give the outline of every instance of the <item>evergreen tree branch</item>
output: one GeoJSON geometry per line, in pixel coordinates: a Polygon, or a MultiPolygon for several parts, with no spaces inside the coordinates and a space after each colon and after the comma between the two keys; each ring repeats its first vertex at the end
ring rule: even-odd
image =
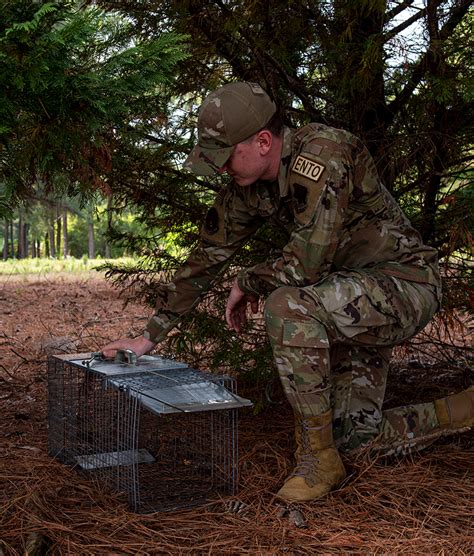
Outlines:
{"type": "Polygon", "coordinates": [[[427,12],[426,7],[410,17],[409,18],[383,35],[383,42],[385,43],[387,42],[407,28],[414,23],[425,16],[427,12]]]}
{"type": "Polygon", "coordinates": [[[414,3],[414,0],[403,0],[402,2],[387,12],[385,16],[385,23],[387,23],[401,13],[401,12],[414,3]]]}
{"type": "MultiPolygon", "coordinates": [[[[428,62],[431,51],[429,48],[421,57],[413,69],[405,87],[400,92],[387,106],[387,123],[391,123],[395,117],[406,104],[410,97],[425,75],[428,69],[428,62]]],[[[461,21],[471,6],[471,0],[459,0],[452,10],[449,18],[439,32],[439,40],[442,41],[446,40],[461,21]]]]}

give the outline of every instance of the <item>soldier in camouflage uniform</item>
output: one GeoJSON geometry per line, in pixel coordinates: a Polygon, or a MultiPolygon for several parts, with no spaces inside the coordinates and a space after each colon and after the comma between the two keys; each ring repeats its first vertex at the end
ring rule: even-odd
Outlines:
{"type": "Polygon", "coordinates": [[[259,297],[264,299],[264,317],[277,368],[287,397],[295,413],[296,467],[277,494],[287,501],[304,501],[319,498],[341,483],[346,474],[338,451],[347,452],[370,444],[386,453],[399,453],[429,443],[440,433],[473,425],[474,390],[432,402],[383,412],[382,408],[391,348],[422,330],[440,305],[440,280],[436,250],[426,246],[379,179],[372,157],[360,140],[348,132],[313,123],[296,131],[281,127],[274,104],[258,84],[242,82],[225,85],[206,98],[199,112],[199,141],[185,165],[200,176],[227,171],[234,180],[219,193],[205,220],[200,243],[169,285],[158,291],[156,310],[141,338],[114,342],[103,349],[107,357],[117,349],[134,349],[139,355],[151,350],[205,294],[231,257],[263,223],[269,221],[286,230],[288,238],[280,256],[242,270],[232,288],[225,315],[229,326],[240,333],[249,303],[255,313],[259,297]]]}

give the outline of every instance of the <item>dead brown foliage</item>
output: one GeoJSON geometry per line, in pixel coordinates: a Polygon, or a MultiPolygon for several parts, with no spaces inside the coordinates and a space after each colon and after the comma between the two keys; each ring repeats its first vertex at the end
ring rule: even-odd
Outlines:
{"type": "MultiPolygon", "coordinates": [[[[124,314],[116,293],[103,280],[89,276],[76,279],[68,277],[4,280],[0,285],[0,546],[5,554],[23,554],[28,540],[35,534],[43,537],[49,555],[152,554],[472,554],[474,543],[474,507],[472,434],[443,440],[426,452],[409,458],[387,462],[371,459],[366,453],[346,460],[349,476],[341,488],[323,500],[297,507],[304,519],[299,527],[284,514],[272,495],[292,466],[292,419],[287,405],[279,399],[260,415],[243,414],[240,422],[241,488],[236,499],[214,500],[203,506],[184,511],[143,515],[132,514],[117,497],[102,491],[70,469],[50,459],[47,454],[46,433],[46,375],[45,354],[62,343],[67,351],[96,350],[108,340],[123,335],[140,333],[146,318],[144,308],[130,304],[124,314]],[[229,504],[237,499],[241,504],[229,504]]],[[[400,376],[406,389],[401,390],[403,396],[414,389],[407,377],[418,373],[426,384],[427,371],[407,364],[400,376]]],[[[466,370],[453,369],[453,376],[460,385],[466,380],[466,370]]],[[[391,377],[391,400],[397,399],[397,379],[391,377]]]]}

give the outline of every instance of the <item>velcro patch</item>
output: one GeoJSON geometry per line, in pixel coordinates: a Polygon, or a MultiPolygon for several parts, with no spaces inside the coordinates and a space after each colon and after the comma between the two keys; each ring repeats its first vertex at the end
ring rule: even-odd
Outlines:
{"type": "Polygon", "coordinates": [[[325,169],[323,165],[316,162],[303,156],[298,155],[292,167],[292,171],[308,178],[316,182],[319,180],[325,169]]]}
{"type": "Polygon", "coordinates": [[[262,88],[259,84],[251,82],[248,83],[253,93],[257,95],[263,95],[264,93],[263,89],[262,88]]]}
{"type": "Polygon", "coordinates": [[[295,211],[296,213],[300,213],[307,209],[308,204],[307,202],[308,196],[308,190],[305,186],[295,182],[292,186],[293,194],[293,199],[295,211]]]}
{"type": "Polygon", "coordinates": [[[201,230],[201,236],[204,241],[214,245],[221,245],[225,244],[227,237],[225,222],[224,207],[220,204],[216,204],[209,209],[206,215],[204,223],[201,230]]]}
{"type": "Polygon", "coordinates": [[[206,231],[209,235],[213,235],[218,232],[219,228],[219,215],[217,210],[215,207],[211,207],[208,211],[205,220],[205,227],[206,231]]]}

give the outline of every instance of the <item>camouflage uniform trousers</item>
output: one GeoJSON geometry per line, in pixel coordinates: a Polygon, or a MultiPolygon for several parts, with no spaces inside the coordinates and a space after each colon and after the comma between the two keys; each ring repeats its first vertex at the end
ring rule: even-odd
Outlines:
{"type": "Polygon", "coordinates": [[[333,431],[336,444],[341,451],[350,451],[365,445],[377,438],[382,440],[386,453],[403,451],[419,437],[423,437],[437,425],[434,404],[423,404],[382,412],[389,363],[392,347],[413,336],[427,324],[439,305],[433,287],[403,280],[375,271],[338,271],[318,283],[304,287],[280,287],[272,292],[265,303],[265,321],[276,364],[285,393],[296,414],[305,417],[318,415],[333,408],[333,431]]]}
{"type": "Polygon", "coordinates": [[[436,413],[434,401],[381,410],[388,371],[391,348],[370,348],[337,344],[331,351],[331,375],[333,418],[333,431],[336,444],[341,452],[350,452],[363,447],[370,443],[373,450],[383,456],[404,455],[431,445],[433,441],[446,432],[440,427],[436,413]]]}

